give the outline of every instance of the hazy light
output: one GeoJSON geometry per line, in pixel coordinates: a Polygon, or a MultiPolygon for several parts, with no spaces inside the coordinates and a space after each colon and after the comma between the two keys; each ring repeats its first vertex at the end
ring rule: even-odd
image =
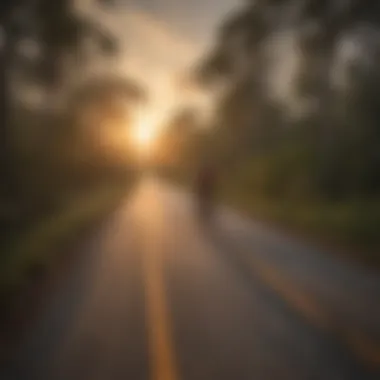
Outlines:
{"type": "Polygon", "coordinates": [[[137,147],[140,150],[146,151],[151,149],[157,137],[157,126],[153,117],[148,115],[140,116],[136,122],[134,129],[134,140],[137,147]]]}

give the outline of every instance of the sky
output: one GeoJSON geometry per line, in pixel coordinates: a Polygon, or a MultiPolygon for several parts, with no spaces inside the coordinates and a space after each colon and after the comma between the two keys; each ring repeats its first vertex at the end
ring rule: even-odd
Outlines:
{"type": "MultiPolygon", "coordinates": [[[[118,39],[119,51],[117,57],[110,60],[94,59],[86,72],[90,75],[95,71],[118,72],[134,79],[147,90],[150,100],[142,112],[149,113],[152,120],[159,125],[171,116],[173,110],[184,105],[194,105],[212,114],[213,98],[186,80],[192,69],[215,43],[218,26],[243,3],[243,0],[112,0],[119,5],[108,10],[94,6],[96,0],[76,0],[78,10],[99,23],[118,39]]],[[[278,33],[273,33],[267,44],[268,63],[266,73],[263,79],[269,95],[285,107],[292,115],[297,117],[314,108],[314,102],[300,97],[293,87],[299,73],[302,56],[298,46],[297,33],[291,26],[287,29],[280,28],[278,33]]],[[[371,56],[380,51],[379,31],[371,26],[359,24],[342,34],[331,70],[331,77],[336,88],[342,91],[350,91],[350,67],[360,64],[367,69],[373,67],[376,60],[371,56]]],[[[40,95],[36,89],[31,88],[28,93],[27,89],[22,93],[31,101],[44,102],[43,90],[40,95]]],[[[68,85],[77,81],[74,74],[68,85]]],[[[83,76],[83,70],[79,70],[79,75],[83,76]]]]}
{"type": "MultiPolygon", "coordinates": [[[[108,12],[91,10],[98,19],[118,37],[120,50],[119,56],[112,65],[115,70],[133,77],[147,88],[150,97],[149,110],[158,121],[167,118],[171,110],[183,104],[205,106],[209,100],[207,95],[194,89],[186,88],[181,84],[191,69],[206,52],[213,42],[217,28],[224,18],[240,4],[242,0],[117,0],[118,7],[108,12]]],[[[82,0],[84,5],[92,0],[82,0]]]]}
{"type": "MultiPolygon", "coordinates": [[[[181,86],[190,70],[214,44],[219,25],[233,12],[243,4],[244,0],[116,0],[119,5],[116,10],[100,17],[120,40],[120,55],[116,61],[117,70],[135,78],[146,87],[151,99],[148,108],[153,117],[158,123],[170,116],[172,110],[182,105],[195,105],[208,111],[213,100],[209,95],[192,86],[188,87],[181,86]]],[[[285,33],[282,29],[278,34],[274,34],[271,46],[271,62],[267,75],[267,87],[270,94],[284,104],[295,115],[301,114],[313,105],[295,95],[293,85],[298,74],[301,56],[297,48],[296,35],[291,29],[285,33]]],[[[356,46],[365,46],[356,42],[351,36],[347,36],[345,44],[341,44],[354,56],[363,55],[364,52],[359,52],[356,46]]],[[[347,57],[340,55],[335,65],[335,72],[346,73],[347,57]]],[[[357,33],[353,34],[357,39],[357,33]]]]}

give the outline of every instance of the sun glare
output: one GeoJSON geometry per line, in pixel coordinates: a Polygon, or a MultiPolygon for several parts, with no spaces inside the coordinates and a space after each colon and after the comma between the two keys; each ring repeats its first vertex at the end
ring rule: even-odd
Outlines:
{"type": "Polygon", "coordinates": [[[146,116],[138,121],[135,126],[134,136],[136,144],[139,149],[147,149],[151,147],[156,137],[156,127],[152,119],[146,116]]]}

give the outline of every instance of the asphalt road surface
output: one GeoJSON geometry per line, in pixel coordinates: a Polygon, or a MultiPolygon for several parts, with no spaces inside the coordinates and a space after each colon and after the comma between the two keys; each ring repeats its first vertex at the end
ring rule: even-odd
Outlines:
{"type": "Polygon", "coordinates": [[[173,380],[334,379],[380,379],[380,278],[377,274],[339,261],[331,255],[303,245],[228,210],[221,209],[210,225],[202,224],[196,216],[193,197],[157,180],[151,179],[143,182],[131,199],[127,200],[102,226],[96,234],[77,245],[81,256],[77,264],[51,298],[26,336],[17,354],[0,374],[1,380],[122,380],[173,380]]]}

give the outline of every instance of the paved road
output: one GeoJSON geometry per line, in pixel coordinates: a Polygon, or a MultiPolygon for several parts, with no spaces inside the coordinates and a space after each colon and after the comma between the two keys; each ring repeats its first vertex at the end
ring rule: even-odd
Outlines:
{"type": "Polygon", "coordinates": [[[324,253],[303,246],[227,210],[221,210],[212,226],[203,226],[197,221],[191,197],[157,180],[146,180],[126,203],[103,225],[95,236],[83,242],[76,248],[81,252],[80,261],[57,291],[30,332],[16,357],[0,375],[1,379],[97,380],[142,379],[163,380],[342,379],[380,379],[380,276],[339,262],[324,253]]]}

